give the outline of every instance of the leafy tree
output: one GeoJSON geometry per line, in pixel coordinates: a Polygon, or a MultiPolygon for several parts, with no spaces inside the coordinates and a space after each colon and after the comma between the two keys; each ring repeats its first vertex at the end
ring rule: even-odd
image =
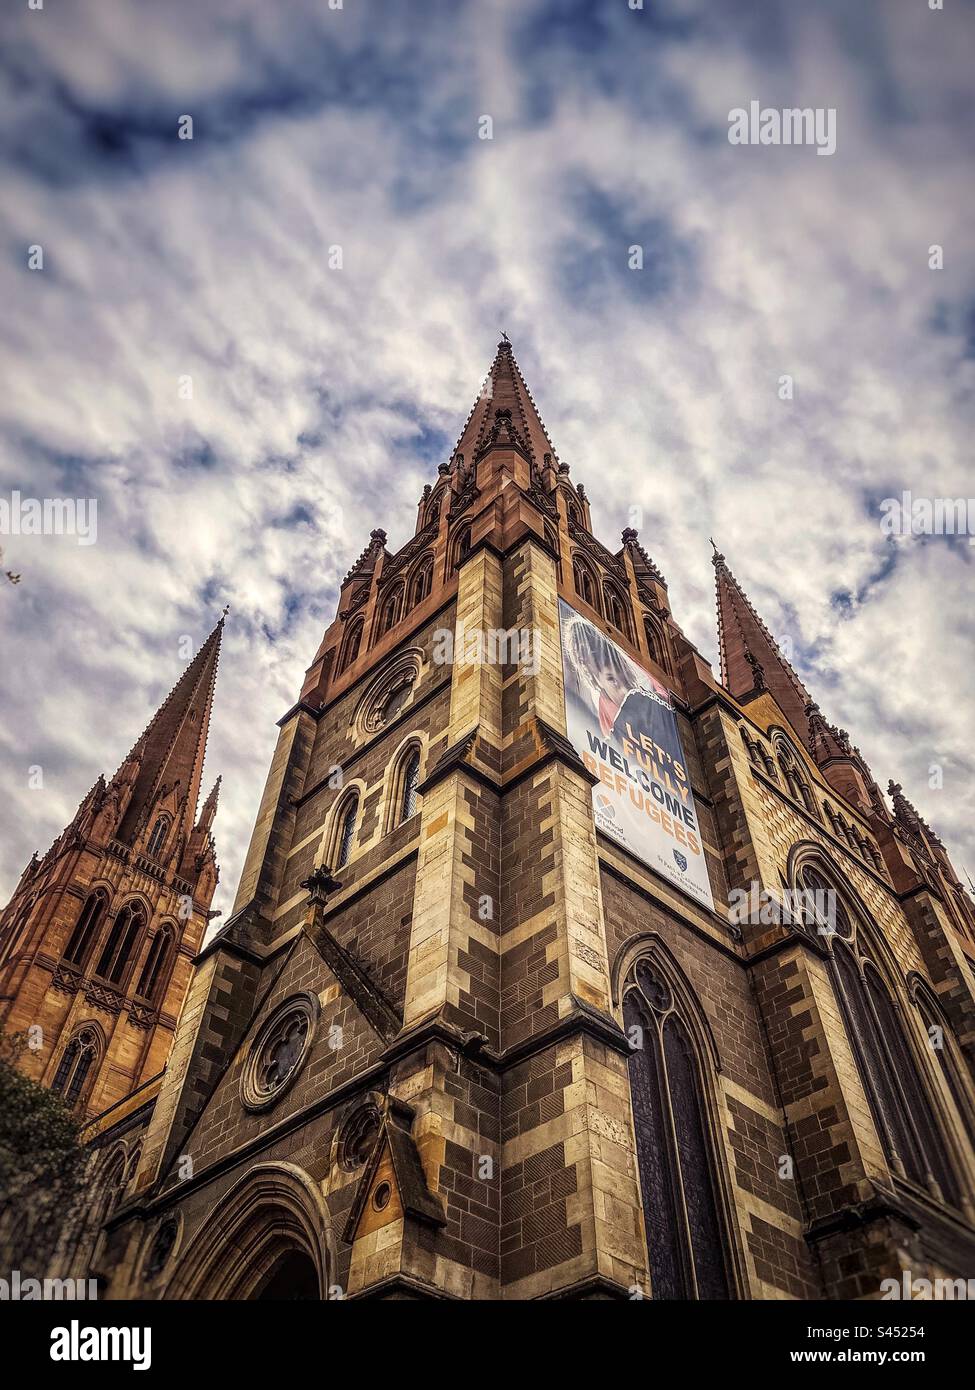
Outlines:
{"type": "Polygon", "coordinates": [[[28,1044],[23,1034],[8,1035],[0,1028],[0,1270],[5,1278],[15,1268],[32,1277],[42,1277],[53,1254],[62,1228],[75,1212],[89,1157],[79,1141],[79,1124],[60,1096],[27,1077],[17,1066],[28,1044]]]}

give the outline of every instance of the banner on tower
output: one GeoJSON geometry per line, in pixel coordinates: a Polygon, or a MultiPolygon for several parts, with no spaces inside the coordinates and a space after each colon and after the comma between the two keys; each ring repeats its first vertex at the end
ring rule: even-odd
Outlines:
{"type": "Polygon", "coordinates": [[[707,907],[714,907],[693,795],[669,692],[597,627],[560,599],[560,625],[568,737],[590,772],[601,779],[592,791],[596,828],[707,907]]]}

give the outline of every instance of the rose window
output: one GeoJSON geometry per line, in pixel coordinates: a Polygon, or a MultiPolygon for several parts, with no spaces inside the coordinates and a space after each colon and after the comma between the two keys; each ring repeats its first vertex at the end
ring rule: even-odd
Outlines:
{"type": "Polygon", "coordinates": [[[302,995],[283,1002],[267,1020],[253,1043],[242,1076],[242,1101],[248,1109],[261,1109],[273,1103],[295,1080],[308,1055],[318,1016],[319,1006],[317,996],[302,995]]]}
{"type": "Polygon", "coordinates": [[[258,1071],[258,1086],[268,1094],[284,1084],[303,1053],[308,1031],[308,1018],[303,1012],[286,1021],[278,1035],[270,1038],[264,1049],[258,1071]]]}

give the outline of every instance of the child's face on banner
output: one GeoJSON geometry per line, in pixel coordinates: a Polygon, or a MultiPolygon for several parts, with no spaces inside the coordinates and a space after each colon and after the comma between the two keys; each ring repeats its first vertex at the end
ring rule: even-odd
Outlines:
{"type": "Polygon", "coordinates": [[[596,679],[599,687],[607,696],[617,704],[621,703],[632,687],[631,683],[627,682],[619,668],[612,664],[607,663],[598,665],[596,672],[596,679]]]}

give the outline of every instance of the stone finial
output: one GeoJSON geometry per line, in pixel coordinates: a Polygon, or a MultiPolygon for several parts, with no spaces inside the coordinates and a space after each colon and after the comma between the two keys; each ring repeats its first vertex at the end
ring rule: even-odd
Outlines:
{"type": "Polygon", "coordinates": [[[339,890],[342,886],[340,882],[336,880],[325,866],[321,865],[316,868],[308,878],[300,882],[299,886],[303,888],[308,892],[310,900],[314,905],[324,905],[328,896],[339,890]]]}

